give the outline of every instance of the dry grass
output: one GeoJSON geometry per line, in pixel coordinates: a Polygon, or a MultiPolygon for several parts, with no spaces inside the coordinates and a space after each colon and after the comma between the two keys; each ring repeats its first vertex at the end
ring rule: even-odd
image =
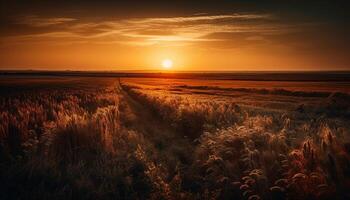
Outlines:
{"type": "MultiPolygon", "coordinates": [[[[288,111],[282,110],[272,110],[255,109],[233,103],[227,98],[217,98],[208,96],[204,93],[196,94],[186,92],[176,93],[173,87],[162,87],[152,88],[138,84],[137,86],[129,85],[123,85],[124,89],[137,100],[152,110],[164,123],[168,123],[194,141],[196,145],[192,164],[179,172],[174,178],[181,180],[182,197],[194,198],[223,199],[312,199],[347,198],[349,194],[346,189],[349,185],[350,160],[348,148],[349,134],[346,122],[348,121],[349,105],[346,101],[349,95],[341,93],[326,94],[323,103],[306,112],[303,107],[288,111]]],[[[266,91],[264,98],[274,98],[269,95],[278,93],[280,95],[314,97],[316,93],[294,92],[266,91]]],[[[243,91],[255,94],[256,90],[247,90],[243,91]]],[[[189,86],[181,86],[181,88],[194,88],[189,86]]],[[[203,86],[201,90],[211,91],[203,86]]],[[[237,91],[228,89],[229,92],[237,91]]]]}
{"type": "Polygon", "coordinates": [[[116,79],[94,81],[82,79],[71,83],[63,80],[59,82],[49,81],[56,86],[33,87],[12,93],[6,92],[0,99],[0,199],[250,199],[349,199],[350,173],[349,106],[347,93],[334,93],[323,96],[324,92],[307,94],[288,91],[268,91],[263,93],[259,90],[216,89],[192,85],[178,87],[125,84],[120,88],[116,79]],[[281,104],[281,108],[265,106],[257,101],[274,101],[281,104]]]}

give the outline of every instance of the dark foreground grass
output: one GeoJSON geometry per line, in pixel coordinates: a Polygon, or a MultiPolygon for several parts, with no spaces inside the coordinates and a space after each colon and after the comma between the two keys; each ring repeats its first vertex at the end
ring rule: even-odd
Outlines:
{"type": "MultiPolygon", "coordinates": [[[[82,79],[65,79],[55,83],[38,86],[19,87],[22,91],[4,92],[0,98],[0,199],[250,199],[349,199],[350,172],[349,107],[346,95],[341,93],[328,94],[323,98],[326,103],[318,105],[317,113],[302,107],[287,112],[257,109],[217,98],[208,98],[193,94],[180,95],[159,87],[155,90],[129,86],[125,83],[120,87],[118,79],[80,78],[82,79]]],[[[304,96],[291,90],[272,94],[268,91],[260,94],[262,98],[271,98],[271,95],[304,96]]],[[[214,88],[200,87],[195,89],[210,91],[214,88]]],[[[261,90],[245,91],[230,91],[231,92],[258,92],[261,90]]]]}

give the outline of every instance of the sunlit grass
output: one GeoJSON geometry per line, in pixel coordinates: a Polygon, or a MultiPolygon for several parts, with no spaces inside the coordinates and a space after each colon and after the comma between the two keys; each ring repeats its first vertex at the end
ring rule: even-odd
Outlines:
{"type": "Polygon", "coordinates": [[[350,171],[349,157],[350,153],[347,94],[341,93],[334,93],[328,96],[314,97],[315,93],[306,93],[312,97],[295,97],[298,92],[282,91],[240,90],[224,89],[225,94],[215,92],[212,88],[185,86],[179,87],[134,85],[125,83],[120,88],[117,80],[109,80],[96,85],[92,82],[75,87],[68,84],[61,88],[42,88],[32,92],[24,91],[2,96],[0,100],[0,199],[32,198],[37,199],[57,198],[72,199],[110,199],[271,199],[328,199],[334,197],[345,198],[349,193],[346,189],[349,183],[350,171]],[[262,106],[255,102],[251,102],[253,98],[269,101],[279,101],[284,103],[282,108],[262,106]],[[308,98],[321,102],[317,105],[311,105],[301,101],[308,98]],[[286,96],[290,96],[296,103],[291,106],[291,101],[284,101],[286,96]],[[149,118],[134,115],[143,111],[149,118]],[[240,96],[239,102],[228,94],[240,96]],[[195,93],[193,89],[200,90],[202,93],[195,93]],[[243,91],[247,95],[241,97],[243,91]]]}

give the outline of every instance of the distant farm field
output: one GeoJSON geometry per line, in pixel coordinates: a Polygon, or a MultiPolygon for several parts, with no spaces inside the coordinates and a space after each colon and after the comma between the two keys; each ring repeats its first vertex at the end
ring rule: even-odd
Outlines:
{"type": "Polygon", "coordinates": [[[155,87],[164,87],[187,86],[199,86],[211,88],[211,87],[224,88],[230,89],[231,88],[237,89],[241,88],[262,89],[266,89],[270,90],[275,89],[279,89],[295,91],[324,92],[345,92],[349,93],[350,81],[336,81],[332,82],[322,81],[267,81],[259,80],[261,81],[239,80],[230,80],[212,79],[208,78],[194,79],[187,78],[189,79],[160,78],[123,78],[123,81],[129,82],[146,86],[155,87]]]}
{"type": "Polygon", "coordinates": [[[0,199],[250,199],[350,199],[350,105],[350,81],[264,81],[205,79],[146,78],[58,76],[2,75],[0,79],[0,199]]]}

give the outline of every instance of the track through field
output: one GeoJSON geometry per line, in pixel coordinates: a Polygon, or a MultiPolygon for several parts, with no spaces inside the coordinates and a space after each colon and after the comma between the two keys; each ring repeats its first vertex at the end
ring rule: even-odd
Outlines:
{"type": "Polygon", "coordinates": [[[168,171],[170,180],[174,176],[178,167],[185,167],[190,165],[192,161],[191,159],[194,146],[189,140],[190,139],[184,137],[182,133],[179,133],[172,127],[168,124],[163,122],[160,118],[151,112],[151,110],[130,96],[122,87],[120,83],[117,84],[117,89],[120,95],[120,100],[121,104],[120,108],[121,114],[121,125],[130,130],[133,130],[143,135],[145,139],[149,141],[155,152],[151,153],[157,158],[157,162],[166,167],[168,171]]]}

